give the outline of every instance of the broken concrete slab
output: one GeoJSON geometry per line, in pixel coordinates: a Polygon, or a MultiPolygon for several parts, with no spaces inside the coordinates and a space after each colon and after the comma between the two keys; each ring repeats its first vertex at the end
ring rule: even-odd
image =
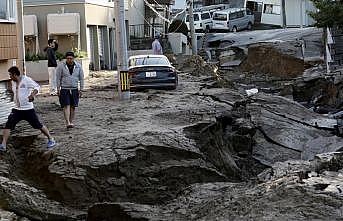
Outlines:
{"type": "Polygon", "coordinates": [[[65,207],[61,203],[48,199],[43,192],[39,190],[25,184],[21,182],[15,181],[4,177],[0,177],[0,194],[2,201],[2,205],[5,205],[5,207],[18,215],[25,217],[29,217],[32,219],[43,220],[81,220],[86,218],[86,213],[79,211],[75,209],[65,207]]]}
{"type": "Polygon", "coordinates": [[[310,111],[298,104],[292,101],[282,97],[266,95],[266,94],[261,93],[254,96],[251,103],[247,105],[247,109],[251,116],[251,119],[254,123],[261,133],[256,135],[258,149],[256,150],[257,158],[261,159],[265,162],[274,163],[284,157],[276,151],[272,154],[271,150],[280,148],[281,150],[290,149],[284,153],[286,158],[290,158],[289,153],[294,157],[298,155],[299,159],[313,159],[314,155],[319,153],[335,151],[341,149],[343,146],[343,140],[340,138],[333,135],[334,125],[330,123],[327,123],[331,120],[310,111]],[[260,149],[266,146],[266,141],[271,144],[272,148],[260,149]],[[279,157],[274,158],[275,153],[279,157]],[[327,130],[321,130],[320,128],[326,129],[327,130]],[[268,151],[264,153],[263,151],[268,151]]]}
{"type": "MultiPolygon", "coordinates": [[[[120,211],[119,215],[134,220],[236,220],[249,220],[253,219],[262,220],[272,220],[277,219],[286,220],[290,219],[295,220],[320,219],[340,220],[343,211],[341,186],[342,182],[342,172],[333,170],[328,167],[324,170],[316,170],[318,165],[334,162],[337,157],[341,157],[343,153],[329,153],[331,157],[321,161],[322,156],[313,161],[290,161],[274,164],[271,169],[267,169],[261,177],[265,177],[263,183],[247,185],[243,183],[232,183],[226,182],[202,184],[195,184],[182,191],[178,198],[166,204],[154,206],[127,203],[105,204],[103,208],[108,208],[107,214],[113,211],[120,211]]],[[[104,216],[98,215],[104,220],[109,220],[110,216],[104,216]]],[[[342,170],[343,165],[341,160],[337,167],[342,170]]],[[[97,207],[100,209],[101,205],[97,207]]]]}

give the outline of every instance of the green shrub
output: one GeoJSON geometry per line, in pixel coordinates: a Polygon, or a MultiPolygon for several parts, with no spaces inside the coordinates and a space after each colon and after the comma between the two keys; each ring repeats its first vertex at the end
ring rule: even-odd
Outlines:
{"type": "Polygon", "coordinates": [[[25,61],[34,61],[45,60],[47,59],[46,55],[42,54],[28,53],[26,53],[25,56],[25,61]]]}
{"type": "Polygon", "coordinates": [[[87,52],[79,50],[80,49],[74,48],[73,53],[74,51],[75,58],[87,58],[88,57],[87,52]]]}
{"type": "Polygon", "coordinates": [[[57,51],[56,52],[56,57],[59,61],[63,61],[61,60],[65,59],[65,55],[57,51]]]}
{"type": "Polygon", "coordinates": [[[317,12],[309,12],[309,14],[316,22],[316,26],[321,28],[330,27],[338,27],[342,28],[343,26],[343,1],[339,0],[338,1],[326,0],[312,0],[312,1],[318,10],[317,12]]]}

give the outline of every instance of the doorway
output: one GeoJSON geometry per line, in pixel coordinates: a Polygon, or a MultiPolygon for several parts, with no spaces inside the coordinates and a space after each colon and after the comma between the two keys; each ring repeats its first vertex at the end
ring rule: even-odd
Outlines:
{"type": "Polygon", "coordinates": [[[247,1],[246,6],[246,8],[250,9],[254,14],[255,19],[255,23],[261,23],[262,12],[263,4],[262,2],[251,1],[247,1]]]}

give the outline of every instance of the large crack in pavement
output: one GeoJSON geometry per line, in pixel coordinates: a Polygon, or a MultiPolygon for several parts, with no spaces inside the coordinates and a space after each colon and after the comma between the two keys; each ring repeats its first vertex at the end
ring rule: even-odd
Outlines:
{"type": "MultiPolygon", "coordinates": [[[[318,139],[333,136],[327,131],[305,125],[281,115],[275,115],[274,124],[284,129],[277,135],[272,124],[263,124],[263,119],[268,118],[274,110],[261,112],[259,108],[267,109],[274,106],[262,106],[259,101],[274,103],[280,102],[275,96],[261,95],[263,99],[250,101],[236,91],[224,88],[201,89],[201,83],[188,76],[187,81],[182,82],[180,88],[173,92],[163,92],[149,91],[145,93],[136,93],[130,102],[116,103],[108,98],[107,91],[87,91],[79,107],[77,127],[71,131],[61,130],[61,113],[54,103],[49,97],[38,97],[37,102],[37,110],[51,129],[59,144],[53,152],[48,153],[42,149],[46,141],[40,136],[24,142],[13,142],[12,147],[0,161],[5,165],[1,169],[0,193],[3,197],[2,201],[6,208],[30,219],[71,220],[84,220],[90,206],[88,219],[97,221],[92,211],[99,211],[100,206],[103,215],[115,212],[118,217],[125,217],[129,220],[135,220],[134,216],[129,215],[122,205],[128,202],[132,206],[146,205],[149,211],[155,206],[165,205],[183,195],[187,189],[198,185],[202,186],[233,182],[233,186],[242,186],[240,190],[255,185],[259,174],[275,162],[284,160],[292,154],[287,150],[263,159],[255,156],[268,156],[269,148],[258,149],[262,138],[266,146],[274,144],[259,135],[261,130],[276,143],[291,149],[292,147],[278,140],[283,133],[294,135],[292,130],[288,130],[293,124],[300,125],[313,137],[318,139]],[[109,202],[109,207],[103,206],[105,202],[109,202]],[[26,198],[21,199],[23,192],[26,198]]],[[[285,106],[291,107],[295,110],[306,111],[292,102],[283,100],[285,106]]],[[[294,136],[299,145],[304,146],[308,143],[294,136]]],[[[182,221],[186,216],[179,216],[182,221]]],[[[301,159],[296,154],[294,158],[301,159]]]]}

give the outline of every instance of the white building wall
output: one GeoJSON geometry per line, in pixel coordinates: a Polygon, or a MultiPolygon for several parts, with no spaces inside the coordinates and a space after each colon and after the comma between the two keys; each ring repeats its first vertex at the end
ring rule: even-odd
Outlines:
{"type": "Polygon", "coordinates": [[[300,3],[301,5],[301,0],[287,0],[286,3],[286,18],[287,26],[289,27],[300,26],[301,22],[301,17],[300,13],[303,13],[303,19],[304,17],[304,3],[302,12],[300,12],[301,8],[300,3]]]}
{"type": "MultiPolygon", "coordinates": [[[[288,27],[299,27],[301,24],[301,16],[303,21],[302,21],[304,26],[309,26],[314,24],[314,20],[308,15],[308,11],[315,11],[316,9],[313,4],[310,0],[285,0],[286,8],[286,21],[288,27]],[[301,11],[301,7],[300,5],[302,1],[303,6],[301,11]],[[302,17],[301,15],[302,12],[302,17]]],[[[263,0],[263,5],[261,23],[266,24],[277,25],[282,26],[282,21],[281,0],[263,0]],[[280,9],[280,13],[276,13],[270,14],[271,13],[266,13],[265,8],[267,4],[273,5],[273,8],[280,9]]],[[[256,2],[260,2],[259,0],[255,0],[256,2]]],[[[279,11],[278,9],[274,11],[279,11]]]]}
{"type": "Polygon", "coordinates": [[[301,24],[301,16],[302,18],[302,25],[307,26],[313,25],[314,24],[314,20],[308,15],[308,11],[315,11],[316,9],[313,4],[310,0],[287,0],[286,3],[286,11],[287,15],[286,16],[287,22],[287,26],[290,27],[299,27],[301,24]],[[301,12],[301,8],[300,4],[302,4],[302,10],[301,12]]]}
{"type": "MultiPolygon", "coordinates": [[[[306,11],[311,11],[316,11],[317,9],[314,5],[312,1],[308,0],[305,0],[305,7],[306,11]]],[[[309,16],[307,12],[305,14],[305,23],[303,23],[307,26],[313,25],[315,23],[314,19],[310,16],[309,16]]]]}
{"type": "Polygon", "coordinates": [[[127,16],[128,14],[129,25],[135,25],[144,24],[145,11],[145,7],[144,0],[128,0],[128,11],[127,16]]]}
{"type": "Polygon", "coordinates": [[[261,23],[265,24],[278,25],[282,26],[282,18],[281,11],[276,9],[281,9],[281,0],[263,0],[262,12],[261,23]],[[274,12],[273,14],[267,13],[265,13],[265,5],[272,5],[274,8],[274,12]]]}

